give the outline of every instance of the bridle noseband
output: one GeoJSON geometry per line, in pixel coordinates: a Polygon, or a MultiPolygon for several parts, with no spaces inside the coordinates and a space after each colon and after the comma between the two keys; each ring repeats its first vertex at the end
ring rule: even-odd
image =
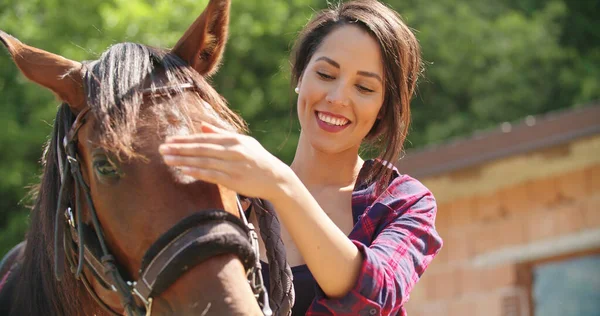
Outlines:
{"type": "MultiPolygon", "coordinates": [[[[111,314],[119,315],[100,299],[82,272],[84,263],[89,269],[94,279],[106,289],[117,292],[127,315],[151,315],[153,297],[157,297],[180,277],[186,271],[212,257],[223,254],[236,254],[241,261],[247,273],[249,283],[264,315],[272,315],[261,272],[261,265],[259,260],[258,237],[252,224],[247,221],[238,198],[237,203],[240,214],[238,218],[220,209],[202,210],[182,220],[159,238],[147,251],[143,258],[138,281],[127,281],[125,270],[117,263],[107,246],[88,185],[84,181],[77,153],[77,136],[80,129],[85,123],[91,108],[87,107],[79,113],[71,126],[65,126],[63,142],[56,145],[61,182],[59,193],[55,226],[55,273],[58,280],[62,278],[66,259],[72,272],[83,284],[94,300],[111,314]],[[82,191],[89,209],[93,229],[82,221],[81,195],[82,191]],[[73,202],[67,192],[72,187],[75,192],[75,201],[73,202]]],[[[169,95],[175,92],[190,89],[198,90],[194,84],[184,84],[143,90],[143,95],[169,95]]]]}

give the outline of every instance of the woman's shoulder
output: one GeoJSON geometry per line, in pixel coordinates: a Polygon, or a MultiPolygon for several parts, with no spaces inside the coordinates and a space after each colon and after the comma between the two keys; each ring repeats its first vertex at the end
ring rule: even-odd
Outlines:
{"type": "Polygon", "coordinates": [[[405,229],[409,226],[415,230],[420,229],[412,226],[416,223],[428,223],[435,218],[437,207],[435,199],[429,189],[418,180],[406,174],[400,174],[395,168],[392,178],[382,190],[376,190],[376,185],[372,184],[368,187],[356,193],[353,197],[353,214],[357,220],[357,225],[350,237],[365,244],[369,244],[383,231],[387,229],[395,230],[400,229],[405,229]],[[415,217],[421,218],[415,221],[415,217]]]}
{"type": "Polygon", "coordinates": [[[372,185],[373,192],[372,199],[374,204],[383,204],[393,209],[406,205],[414,204],[417,201],[424,199],[432,203],[435,203],[435,199],[431,191],[420,181],[407,174],[401,174],[396,167],[389,163],[377,160],[364,161],[372,167],[373,164],[382,163],[393,169],[392,177],[388,183],[384,190],[376,190],[376,184],[372,185]]]}

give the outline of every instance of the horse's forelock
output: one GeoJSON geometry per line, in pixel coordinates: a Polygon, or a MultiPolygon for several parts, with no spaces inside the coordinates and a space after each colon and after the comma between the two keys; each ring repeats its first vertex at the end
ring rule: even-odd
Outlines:
{"type": "Polygon", "coordinates": [[[138,141],[137,134],[142,124],[157,124],[162,127],[164,133],[168,134],[174,125],[180,130],[195,131],[194,127],[199,121],[208,120],[238,132],[246,132],[246,125],[239,116],[229,109],[225,101],[209,84],[202,76],[178,57],[166,51],[134,43],[123,43],[112,46],[96,61],[85,63],[86,74],[85,78],[87,101],[95,118],[95,125],[98,145],[109,151],[117,153],[121,157],[133,157],[138,156],[133,145],[138,141]],[[141,114],[149,102],[144,103],[142,90],[146,88],[156,88],[167,85],[177,87],[192,83],[196,88],[194,92],[181,88],[165,98],[155,99],[150,112],[155,117],[149,118],[140,118],[141,114]],[[185,103],[181,100],[185,93],[185,103]]]}

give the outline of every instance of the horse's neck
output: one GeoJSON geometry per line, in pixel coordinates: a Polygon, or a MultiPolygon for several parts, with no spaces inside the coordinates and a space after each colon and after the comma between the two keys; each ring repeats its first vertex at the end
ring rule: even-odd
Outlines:
{"type": "MultiPolygon", "coordinates": [[[[164,300],[172,304],[168,314],[181,315],[231,315],[235,316],[262,315],[245,275],[245,270],[240,260],[232,253],[212,257],[208,260],[201,263],[178,279],[179,286],[170,288],[163,292],[158,301],[164,300]],[[194,302],[194,304],[184,304],[184,302],[194,302]]],[[[168,310],[158,305],[156,310],[159,314],[168,310]]]]}
{"type": "Polygon", "coordinates": [[[10,312],[12,297],[16,284],[15,280],[20,270],[23,251],[25,246],[25,242],[22,242],[9,251],[3,258],[0,264],[0,315],[8,315],[10,312]]]}
{"type": "Polygon", "coordinates": [[[19,270],[14,275],[12,290],[9,295],[12,315],[81,315],[84,310],[86,315],[104,315],[103,311],[95,304],[85,289],[68,270],[65,274],[62,281],[58,282],[54,276],[52,258],[46,257],[46,250],[39,247],[30,247],[32,241],[29,241],[23,255],[19,270]],[[96,307],[96,311],[92,306],[96,307]]]}

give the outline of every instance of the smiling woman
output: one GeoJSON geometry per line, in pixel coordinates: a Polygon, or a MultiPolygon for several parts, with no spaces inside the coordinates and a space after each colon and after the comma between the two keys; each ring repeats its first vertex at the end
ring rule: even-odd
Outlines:
{"type": "Polygon", "coordinates": [[[302,130],[300,143],[306,139],[311,143],[311,147],[324,152],[343,152],[347,151],[358,152],[358,148],[373,126],[376,120],[380,118],[385,92],[383,84],[383,65],[379,46],[376,40],[360,27],[351,24],[334,30],[321,43],[298,80],[299,94],[297,110],[302,130]]]}
{"type": "MultiPolygon", "coordinates": [[[[410,119],[410,103],[421,68],[419,45],[415,37],[396,12],[376,0],[355,0],[318,12],[301,33],[292,56],[292,78],[298,94],[297,109],[301,130],[297,151],[291,166],[287,166],[268,152],[253,138],[223,130],[208,124],[202,125],[202,133],[169,139],[160,149],[167,164],[181,168],[184,173],[197,179],[220,184],[246,196],[269,200],[278,216],[283,224],[282,235],[288,262],[293,268],[296,301],[292,315],[405,315],[404,305],[416,283],[442,246],[442,241],[435,229],[436,203],[430,191],[415,179],[398,173],[391,163],[397,160],[402,149],[410,119]],[[377,159],[362,161],[358,149],[365,143],[377,144],[381,150],[377,159]]],[[[268,282],[270,264],[263,250],[263,276],[268,282]]],[[[255,223],[264,211],[257,208],[251,219],[255,223]]]]}

